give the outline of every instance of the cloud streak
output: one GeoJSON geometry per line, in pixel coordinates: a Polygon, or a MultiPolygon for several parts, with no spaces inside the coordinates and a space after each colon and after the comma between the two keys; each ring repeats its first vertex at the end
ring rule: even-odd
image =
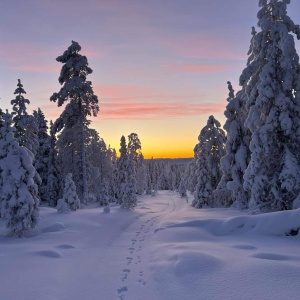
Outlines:
{"type": "Polygon", "coordinates": [[[167,70],[171,72],[185,73],[200,74],[206,74],[225,71],[229,69],[229,67],[225,65],[209,64],[175,64],[171,65],[166,65],[167,70]]]}
{"type": "Polygon", "coordinates": [[[194,116],[202,115],[203,114],[220,112],[224,110],[224,105],[209,103],[178,102],[168,103],[153,102],[149,103],[136,102],[128,103],[111,103],[103,102],[105,103],[100,103],[101,109],[99,117],[103,117],[104,119],[133,120],[157,120],[161,119],[194,116]]]}
{"type": "Polygon", "coordinates": [[[158,89],[138,86],[115,86],[111,85],[105,86],[100,86],[96,85],[94,89],[99,98],[100,113],[98,117],[108,120],[113,119],[122,120],[153,120],[201,115],[203,114],[219,112],[224,110],[224,104],[207,102],[207,97],[196,92],[191,91],[174,91],[174,94],[167,93],[158,89]]]}
{"type": "Polygon", "coordinates": [[[22,65],[14,66],[13,69],[15,70],[28,72],[39,73],[55,73],[59,74],[60,72],[61,67],[58,65],[44,65],[40,64],[38,65],[22,65]]]}

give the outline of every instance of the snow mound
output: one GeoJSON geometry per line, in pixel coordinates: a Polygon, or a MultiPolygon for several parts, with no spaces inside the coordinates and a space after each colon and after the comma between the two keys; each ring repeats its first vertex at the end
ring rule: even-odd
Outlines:
{"type": "Polygon", "coordinates": [[[235,246],[231,246],[234,248],[244,250],[255,250],[258,248],[252,245],[233,245],[235,246]]]}
{"type": "Polygon", "coordinates": [[[189,227],[188,228],[194,227],[205,230],[216,236],[224,236],[232,234],[244,233],[250,231],[263,235],[269,235],[284,236],[297,235],[300,227],[300,209],[295,209],[297,210],[275,212],[258,215],[250,215],[240,216],[219,220],[221,219],[195,220],[166,226],[165,228],[189,227]]]}
{"type": "Polygon", "coordinates": [[[271,253],[257,253],[255,254],[254,254],[250,257],[256,258],[270,260],[283,261],[290,260],[294,261],[295,260],[299,260],[299,258],[291,257],[293,256],[279,254],[271,253]]]}
{"type": "Polygon", "coordinates": [[[110,213],[110,207],[109,206],[105,206],[103,209],[103,213],[110,213]]]}
{"type": "Polygon", "coordinates": [[[179,254],[176,261],[174,268],[175,275],[179,277],[188,276],[193,276],[193,274],[199,274],[204,269],[206,273],[216,271],[220,268],[222,264],[221,260],[211,255],[196,251],[184,251],[179,254]]]}
{"type": "Polygon", "coordinates": [[[44,251],[40,251],[34,252],[38,255],[50,258],[60,258],[63,256],[58,252],[50,250],[42,250],[44,251]]]}
{"type": "Polygon", "coordinates": [[[54,223],[48,226],[41,231],[44,233],[59,232],[65,230],[66,227],[65,226],[63,223],[55,222],[57,223],[54,223]]]}
{"type": "Polygon", "coordinates": [[[62,245],[58,245],[57,248],[64,249],[73,249],[76,247],[70,244],[60,244],[62,245]]]}

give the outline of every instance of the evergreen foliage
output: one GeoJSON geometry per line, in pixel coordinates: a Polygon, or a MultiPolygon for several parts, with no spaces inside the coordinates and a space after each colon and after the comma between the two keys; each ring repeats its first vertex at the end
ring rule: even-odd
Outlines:
{"type": "Polygon", "coordinates": [[[61,150],[68,147],[62,154],[59,150],[60,161],[63,165],[63,175],[69,174],[71,168],[78,190],[79,195],[83,198],[83,203],[87,205],[89,192],[87,150],[87,146],[91,135],[88,132],[88,127],[90,123],[87,118],[89,116],[96,116],[99,110],[98,101],[98,97],[94,94],[91,81],[86,80],[88,75],[92,73],[92,69],[88,66],[88,62],[86,57],[79,54],[81,47],[77,42],[73,41],[71,45],[61,56],[57,57],[57,61],[63,63],[63,65],[59,79],[59,82],[62,86],[59,92],[52,95],[50,100],[56,102],[60,106],[68,102],[63,113],[55,123],[56,130],[59,131],[64,128],[62,133],[59,138],[58,144],[61,150]],[[65,159],[67,154],[70,159],[65,159]]]}
{"type": "Polygon", "coordinates": [[[209,206],[214,207],[220,205],[213,200],[213,192],[217,187],[222,175],[220,168],[220,161],[221,157],[225,154],[224,148],[226,140],[225,134],[221,127],[220,123],[211,115],[208,120],[207,125],[202,129],[198,138],[199,141],[197,163],[198,170],[197,171],[198,177],[196,189],[194,195],[194,199],[192,204],[197,208],[201,208],[205,206],[209,206]]]}
{"type": "Polygon", "coordinates": [[[62,213],[67,212],[70,210],[75,211],[80,208],[80,201],[78,196],[76,192],[76,187],[74,182],[72,179],[72,174],[70,173],[66,175],[63,193],[63,198],[58,200],[57,208],[58,212],[62,213]]]}
{"type": "Polygon", "coordinates": [[[244,86],[247,97],[247,107],[249,111],[245,124],[252,133],[252,139],[250,144],[251,158],[244,177],[244,188],[249,194],[249,208],[258,211],[282,210],[291,209],[300,191],[300,122],[299,118],[300,106],[300,71],[299,58],[296,51],[293,33],[300,39],[300,29],[287,15],[287,4],[291,1],[265,0],[260,2],[261,9],[258,13],[258,25],[261,30],[253,37],[253,54],[249,59],[248,65],[244,70],[240,78],[240,84],[244,86]]]}
{"type": "Polygon", "coordinates": [[[57,157],[56,144],[56,140],[53,123],[50,120],[50,127],[49,148],[49,152],[47,168],[47,182],[45,195],[50,206],[54,207],[57,205],[57,201],[59,197],[60,188],[59,184],[59,180],[60,176],[56,165],[57,157]]]}
{"type": "Polygon", "coordinates": [[[33,166],[33,154],[26,148],[19,145],[17,140],[14,136],[14,128],[12,128],[12,120],[11,115],[7,112],[4,116],[4,122],[1,128],[0,153],[1,158],[0,163],[2,187],[1,192],[1,216],[5,219],[7,227],[11,230],[11,234],[17,236],[24,236],[28,230],[34,228],[37,224],[39,219],[38,204],[39,206],[38,191],[35,181],[35,169],[33,166]]]}
{"type": "Polygon", "coordinates": [[[248,204],[248,196],[243,187],[244,180],[243,177],[249,162],[250,158],[249,144],[250,144],[251,135],[248,129],[243,125],[247,116],[247,112],[245,102],[245,95],[244,90],[239,91],[235,97],[234,91],[230,82],[228,82],[229,96],[227,100],[229,101],[224,114],[227,119],[223,128],[227,131],[227,136],[225,148],[226,153],[221,159],[220,164],[221,162],[222,177],[217,187],[216,196],[218,196],[224,206],[229,208],[233,203],[235,207],[243,208],[247,208],[248,204]]]}
{"type": "Polygon", "coordinates": [[[15,99],[11,100],[12,107],[13,113],[12,111],[13,119],[13,125],[15,128],[15,136],[20,146],[24,146],[26,143],[26,138],[25,138],[27,127],[29,120],[29,116],[27,112],[27,107],[25,106],[31,102],[22,95],[27,93],[24,89],[20,79],[18,79],[17,89],[16,89],[14,93],[17,97],[15,99]]]}

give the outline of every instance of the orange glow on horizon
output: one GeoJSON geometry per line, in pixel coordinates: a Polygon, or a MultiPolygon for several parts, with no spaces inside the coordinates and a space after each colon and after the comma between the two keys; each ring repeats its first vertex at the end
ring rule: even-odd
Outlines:
{"type": "Polygon", "coordinates": [[[147,159],[151,159],[152,157],[155,159],[164,158],[162,159],[173,158],[191,158],[193,157],[193,153],[187,152],[180,152],[178,151],[174,152],[160,151],[162,152],[150,153],[148,155],[148,152],[143,154],[146,160],[147,159]]]}

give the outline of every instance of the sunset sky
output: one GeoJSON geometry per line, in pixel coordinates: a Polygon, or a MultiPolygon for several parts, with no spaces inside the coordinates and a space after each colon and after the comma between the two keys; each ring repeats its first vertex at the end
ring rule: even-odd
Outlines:
{"type": "MultiPolygon", "coordinates": [[[[118,151],[120,138],[134,132],[138,134],[142,143],[142,151],[146,157],[193,157],[193,149],[200,131],[211,113],[224,124],[223,112],[227,103],[228,92],[226,82],[230,80],[237,91],[240,72],[245,67],[251,34],[251,26],[256,26],[257,20],[258,0],[100,0],[1,0],[0,25],[0,53],[1,57],[0,80],[0,107],[11,109],[10,102],[13,98],[17,83],[17,79],[21,79],[31,104],[28,108],[29,113],[40,107],[48,120],[57,118],[64,109],[49,101],[50,96],[61,89],[58,80],[62,64],[54,60],[64,52],[74,39],[82,46],[81,54],[87,56],[90,66],[94,72],[88,79],[92,81],[94,90],[99,99],[100,113],[93,121],[91,127],[96,128],[105,141],[118,151]]],[[[298,25],[300,22],[300,0],[292,0],[288,8],[289,15],[298,25]]],[[[295,41],[299,52],[300,41],[295,41]]]]}

